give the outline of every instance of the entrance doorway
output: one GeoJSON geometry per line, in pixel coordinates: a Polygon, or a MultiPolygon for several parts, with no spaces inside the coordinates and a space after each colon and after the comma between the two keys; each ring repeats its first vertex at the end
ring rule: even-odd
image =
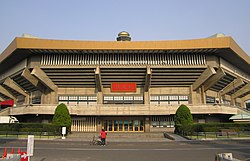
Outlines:
{"type": "Polygon", "coordinates": [[[111,132],[144,132],[144,120],[142,119],[137,119],[119,118],[108,118],[103,120],[103,124],[102,126],[106,131],[111,132]]]}

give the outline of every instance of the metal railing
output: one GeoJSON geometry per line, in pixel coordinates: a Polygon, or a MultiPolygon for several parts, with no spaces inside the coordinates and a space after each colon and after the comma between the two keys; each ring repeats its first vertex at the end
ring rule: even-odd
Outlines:
{"type": "Polygon", "coordinates": [[[186,136],[191,139],[198,139],[196,140],[203,139],[215,139],[232,138],[250,138],[250,131],[243,131],[237,132],[231,131],[228,131],[224,132],[193,132],[193,134],[191,135],[186,136]]]}
{"type": "Polygon", "coordinates": [[[18,139],[21,138],[27,138],[28,135],[33,135],[36,137],[34,138],[41,139],[53,139],[61,137],[61,134],[59,134],[55,132],[26,132],[10,131],[0,131],[0,138],[18,139]]]}

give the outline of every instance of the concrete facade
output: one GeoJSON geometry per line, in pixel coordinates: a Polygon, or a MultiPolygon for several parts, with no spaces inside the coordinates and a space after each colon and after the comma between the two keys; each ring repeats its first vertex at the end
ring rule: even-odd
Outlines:
{"type": "Polygon", "coordinates": [[[16,106],[1,110],[0,115],[14,115],[23,121],[50,122],[56,107],[59,103],[66,103],[73,119],[72,128],[76,131],[97,131],[104,127],[107,131],[142,132],[148,132],[172,130],[173,126],[174,115],[178,107],[182,104],[186,104],[190,109],[196,122],[205,122],[224,121],[221,116],[229,117],[235,114],[245,112],[245,101],[249,100],[250,90],[249,82],[250,78],[250,58],[234,41],[231,37],[219,37],[193,40],[161,41],[138,42],[128,41],[106,42],[85,41],[51,40],[32,38],[16,38],[0,56],[0,100],[15,99],[16,106]],[[113,91],[111,87],[112,83],[123,83],[119,92],[113,91]],[[136,83],[136,89],[132,92],[125,91],[136,83]]]}

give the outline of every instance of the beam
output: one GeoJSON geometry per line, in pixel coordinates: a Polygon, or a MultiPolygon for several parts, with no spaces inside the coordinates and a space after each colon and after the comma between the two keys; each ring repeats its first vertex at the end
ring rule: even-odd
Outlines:
{"type": "Polygon", "coordinates": [[[218,72],[210,78],[209,79],[209,80],[204,83],[204,91],[206,91],[215,84],[226,75],[224,71],[222,71],[224,70],[220,68],[216,71],[218,72]]]}
{"type": "Polygon", "coordinates": [[[233,81],[220,91],[220,92],[222,96],[233,90],[238,87],[244,84],[244,81],[240,78],[239,77],[233,81]]]}
{"type": "Polygon", "coordinates": [[[193,86],[193,91],[197,90],[200,86],[204,84],[212,75],[216,74],[216,72],[213,67],[207,66],[209,67],[205,70],[203,72],[198,79],[195,79],[197,80],[193,83],[192,88],[193,86]]]}
{"type": "Polygon", "coordinates": [[[1,97],[0,96],[0,101],[4,101],[5,100],[1,97]]]}
{"type": "Polygon", "coordinates": [[[241,98],[241,106],[245,108],[246,108],[246,103],[250,101],[250,94],[247,94],[247,95],[241,98]]]}
{"type": "Polygon", "coordinates": [[[233,100],[234,99],[237,98],[242,95],[249,92],[250,90],[250,83],[247,84],[240,89],[232,95],[233,100]]]}
{"type": "Polygon", "coordinates": [[[0,93],[1,93],[6,96],[14,100],[16,100],[16,97],[15,97],[7,90],[1,85],[0,86],[0,93]]]}
{"type": "Polygon", "coordinates": [[[53,91],[57,91],[57,87],[54,83],[46,74],[42,69],[37,66],[35,66],[32,71],[31,74],[33,75],[38,79],[39,79],[40,82],[53,91]]]}
{"type": "Polygon", "coordinates": [[[43,87],[41,83],[39,81],[35,76],[31,75],[30,71],[26,68],[27,69],[24,69],[21,75],[23,77],[28,81],[40,91],[42,92],[43,91],[43,87]]]}
{"type": "Polygon", "coordinates": [[[241,98],[243,102],[249,101],[250,99],[250,94],[247,95],[242,98],[241,98]]]}
{"type": "Polygon", "coordinates": [[[97,65],[95,72],[95,77],[96,85],[98,92],[102,92],[103,87],[102,84],[100,71],[100,67],[98,66],[97,65]]]}
{"type": "Polygon", "coordinates": [[[146,92],[148,92],[150,87],[152,75],[152,72],[150,67],[147,67],[147,71],[146,76],[144,90],[146,92]]]}
{"type": "Polygon", "coordinates": [[[3,84],[9,87],[22,95],[26,97],[29,95],[26,93],[25,92],[16,82],[15,83],[13,79],[12,81],[12,79],[8,77],[9,78],[6,78],[3,84]]]}

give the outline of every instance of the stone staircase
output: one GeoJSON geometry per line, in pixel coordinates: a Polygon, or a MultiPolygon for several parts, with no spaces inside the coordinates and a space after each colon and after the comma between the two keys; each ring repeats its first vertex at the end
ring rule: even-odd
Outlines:
{"type": "MultiPolygon", "coordinates": [[[[117,132],[108,132],[107,135],[107,141],[112,142],[154,142],[165,141],[169,141],[168,139],[164,138],[164,136],[163,132],[155,132],[147,133],[143,132],[133,133],[129,133],[123,132],[125,133],[117,132]]],[[[93,133],[87,132],[83,133],[77,132],[71,132],[73,133],[69,135],[68,134],[67,139],[74,141],[72,140],[81,141],[90,141],[94,138],[92,137],[98,137],[99,135],[99,133],[93,133]]]]}

